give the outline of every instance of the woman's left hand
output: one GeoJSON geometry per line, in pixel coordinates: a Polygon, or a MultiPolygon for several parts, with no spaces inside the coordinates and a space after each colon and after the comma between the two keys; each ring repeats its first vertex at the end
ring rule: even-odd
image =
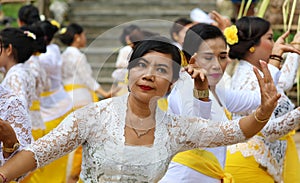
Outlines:
{"type": "Polygon", "coordinates": [[[300,50],[296,49],[296,48],[289,44],[285,44],[285,40],[288,36],[291,33],[288,31],[286,32],[277,39],[274,45],[272,52],[272,54],[282,56],[282,54],[286,52],[290,52],[300,54],[300,50]]]}
{"type": "Polygon", "coordinates": [[[184,68],[186,72],[188,72],[190,75],[194,80],[194,88],[198,90],[207,90],[208,88],[208,81],[206,75],[207,71],[204,69],[200,67],[196,64],[195,65],[196,59],[197,54],[194,54],[191,58],[188,65],[184,68]]]}

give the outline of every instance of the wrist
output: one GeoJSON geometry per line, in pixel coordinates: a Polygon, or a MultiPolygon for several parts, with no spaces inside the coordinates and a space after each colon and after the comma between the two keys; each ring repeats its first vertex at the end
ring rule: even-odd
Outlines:
{"type": "Polygon", "coordinates": [[[199,90],[195,88],[193,90],[193,96],[198,99],[206,101],[205,99],[209,100],[208,99],[209,95],[209,90],[207,89],[203,90],[199,90]]]}
{"type": "Polygon", "coordinates": [[[6,183],[7,181],[7,179],[5,175],[1,172],[0,173],[0,183],[6,183]]]}
{"type": "Polygon", "coordinates": [[[282,62],[283,61],[283,57],[279,55],[273,54],[272,53],[269,57],[269,59],[271,59],[275,60],[279,62],[282,62]]]}
{"type": "Polygon", "coordinates": [[[267,123],[269,121],[270,117],[271,116],[268,116],[266,117],[265,113],[262,112],[260,108],[257,108],[253,114],[255,119],[258,123],[267,123]]]}

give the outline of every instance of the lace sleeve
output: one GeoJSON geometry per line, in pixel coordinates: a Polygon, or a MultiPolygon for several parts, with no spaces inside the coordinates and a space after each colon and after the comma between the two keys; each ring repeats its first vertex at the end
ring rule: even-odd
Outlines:
{"type": "Polygon", "coordinates": [[[285,91],[291,89],[294,83],[294,82],[297,72],[300,60],[300,56],[298,54],[294,53],[288,53],[287,56],[286,60],[282,67],[281,71],[281,75],[279,78],[278,85],[277,87],[285,91]]]}
{"type": "Polygon", "coordinates": [[[64,155],[69,153],[81,144],[86,140],[89,134],[89,130],[93,124],[90,124],[88,116],[91,113],[85,112],[80,111],[82,110],[77,110],[69,115],[62,121],[58,127],[53,130],[43,137],[34,142],[34,143],[25,149],[31,151],[35,154],[35,158],[37,162],[37,166],[40,167],[45,165],[56,159],[60,158],[64,155]]]}
{"type": "Polygon", "coordinates": [[[3,83],[2,81],[4,87],[8,88],[12,91],[23,100],[26,102],[26,107],[29,108],[33,99],[33,94],[35,90],[35,83],[33,82],[29,82],[30,78],[30,76],[25,73],[27,72],[12,72],[14,73],[10,73],[4,78],[3,83]],[[22,79],[24,78],[27,77],[27,79],[26,80],[22,79]]]}
{"type": "Polygon", "coordinates": [[[300,107],[298,107],[298,108],[280,117],[270,120],[267,124],[263,129],[262,131],[261,131],[264,136],[265,137],[270,140],[275,140],[285,135],[292,130],[293,130],[298,127],[299,127],[300,121],[300,107]]]}
{"type": "Polygon", "coordinates": [[[247,140],[239,126],[239,120],[228,121],[222,122],[217,122],[200,118],[183,118],[179,117],[179,119],[174,118],[173,129],[174,134],[181,134],[176,137],[177,141],[188,149],[202,147],[200,148],[207,147],[214,147],[228,145],[237,143],[247,140]]]}
{"type": "Polygon", "coordinates": [[[31,121],[30,121],[26,106],[25,107],[24,101],[20,100],[17,96],[13,95],[8,92],[2,92],[4,91],[2,87],[0,87],[0,115],[1,119],[8,121],[14,130],[21,145],[21,149],[25,147],[26,145],[30,144],[32,139],[31,130],[31,121]]]}
{"type": "Polygon", "coordinates": [[[77,62],[76,68],[77,72],[79,75],[75,77],[80,77],[81,80],[87,85],[89,89],[93,91],[99,88],[100,86],[98,82],[92,77],[92,70],[90,65],[87,61],[86,55],[82,54],[81,55],[78,59],[78,64],[77,62]]]}

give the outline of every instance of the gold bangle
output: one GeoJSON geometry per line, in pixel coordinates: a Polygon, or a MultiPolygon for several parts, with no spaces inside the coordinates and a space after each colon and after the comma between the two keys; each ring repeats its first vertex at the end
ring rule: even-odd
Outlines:
{"type": "Polygon", "coordinates": [[[3,146],[2,148],[3,152],[9,153],[13,153],[14,152],[20,147],[20,143],[17,141],[13,146],[12,148],[5,147],[3,146]]]}
{"type": "Polygon", "coordinates": [[[256,109],[254,113],[254,115],[253,113],[255,120],[259,123],[267,123],[268,122],[270,118],[269,118],[262,120],[258,119],[258,117],[256,115],[256,109]]]}
{"type": "Polygon", "coordinates": [[[208,89],[204,90],[198,90],[194,88],[193,90],[193,94],[195,98],[199,99],[208,98],[209,96],[209,90],[208,89]]]}
{"type": "Polygon", "coordinates": [[[300,42],[293,42],[289,43],[291,44],[294,45],[292,44],[300,45],[300,42]]]}

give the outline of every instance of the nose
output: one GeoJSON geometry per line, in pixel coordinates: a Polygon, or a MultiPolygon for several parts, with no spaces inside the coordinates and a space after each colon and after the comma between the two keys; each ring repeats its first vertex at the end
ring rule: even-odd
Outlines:
{"type": "Polygon", "coordinates": [[[148,67],[145,71],[145,73],[144,73],[142,78],[146,80],[153,81],[154,81],[155,77],[155,72],[153,67],[148,67]]]}
{"type": "Polygon", "coordinates": [[[217,57],[214,57],[214,58],[211,63],[212,65],[212,69],[215,70],[220,70],[221,68],[220,63],[219,65],[219,61],[217,57]]]}

